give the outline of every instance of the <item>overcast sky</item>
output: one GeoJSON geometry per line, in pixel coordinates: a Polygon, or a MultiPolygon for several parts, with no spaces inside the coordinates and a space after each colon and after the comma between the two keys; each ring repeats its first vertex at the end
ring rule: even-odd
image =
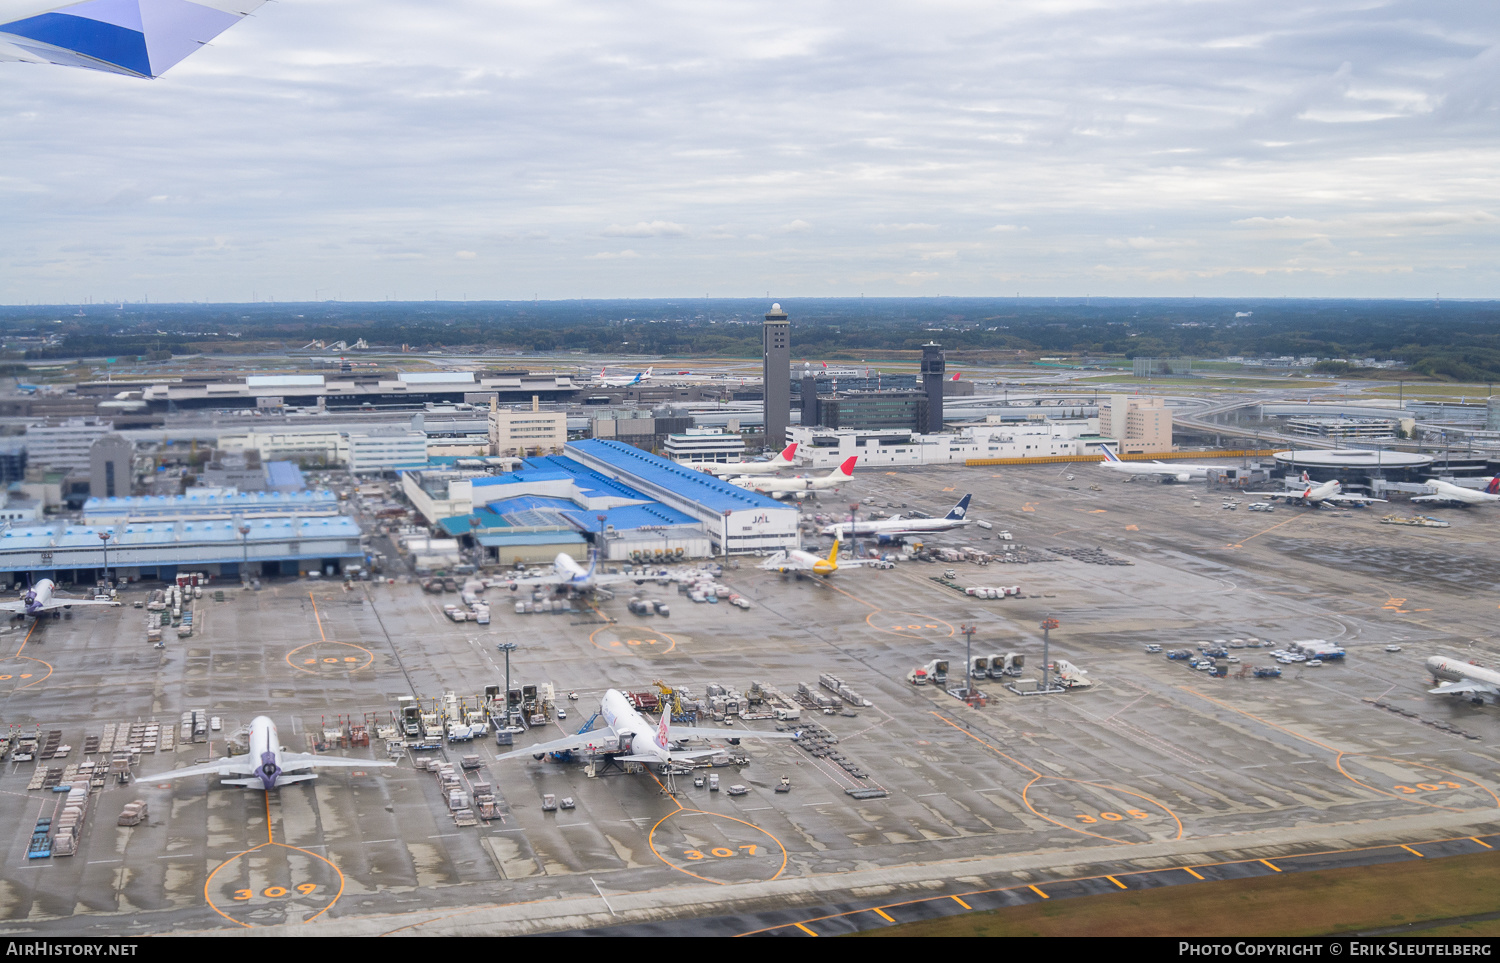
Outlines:
{"type": "Polygon", "coordinates": [[[894,295],[1140,295],[1486,297],[1500,295],[1500,22],[1491,3],[1130,0],[667,2],[660,0],[289,0],[268,4],[155,82],[53,66],[0,63],[0,301],[237,300],[894,295]]]}

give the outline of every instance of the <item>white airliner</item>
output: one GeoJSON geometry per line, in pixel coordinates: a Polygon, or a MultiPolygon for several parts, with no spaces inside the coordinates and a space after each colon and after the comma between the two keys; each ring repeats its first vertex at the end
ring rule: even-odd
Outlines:
{"type": "Polygon", "coordinates": [[[1500,671],[1466,663],[1456,659],[1435,656],[1427,659],[1425,663],[1435,682],[1442,683],[1428,692],[1436,694],[1464,694],[1477,704],[1487,702],[1500,702],[1500,671]]]}
{"type": "Polygon", "coordinates": [[[605,728],[593,730],[502,754],[495,758],[502,760],[528,755],[541,760],[548,752],[581,751],[590,755],[607,755],[620,762],[635,762],[667,767],[674,762],[688,762],[723,751],[715,748],[688,751],[673,748],[673,743],[688,739],[792,739],[796,733],[670,726],[670,711],[664,707],[659,723],[653,726],[619,690],[609,689],[601,700],[601,714],[606,724],[605,728]]]}
{"type": "Polygon", "coordinates": [[[967,493],[943,518],[917,518],[897,516],[889,519],[836,523],[822,528],[822,534],[826,536],[845,537],[875,536],[881,542],[897,540],[913,535],[942,532],[970,525],[971,521],[966,516],[972,495],[967,493]]]}
{"type": "Polygon", "coordinates": [[[1310,483],[1304,474],[1304,487],[1291,489],[1280,492],[1249,492],[1248,495],[1260,495],[1272,500],[1279,498],[1290,504],[1295,502],[1310,507],[1317,507],[1323,504],[1338,506],[1355,505],[1365,505],[1375,502],[1385,502],[1386,500],[1355,494],[1343,493],[1341,483],[1335,479],[1314,485],[1310,483]]]}
{"type": "Polygon", "coordinates": [[[758,565],[761,570],[786,574],[827,576],[843,568],[865,566],[865,562],[861,560],[848,560],[840,563],[838,557],[840,541],[836,538],[827,557],[796,549],[779,551],[758,565]]]}
{"type": "Polygon", "coordinates": [[[700,467],[704,472],[718,476],[743,476],[773,473],[793,467],[793,458],[799,443],[793,442],[775,457],[765,461],[721,463],[703,463],[700,467]]]}
{"type": "Polygon", "coordinates": [[[636,373],[632,378],[610,378],[606,377],[607,368],[602,368],[599,376],[592,383],[596,385],[608,387],[633,387],[651,380],[653,376],[653,367],[648,367],[645,371],[636,373]]]}
{"type": "Polygon", "coordinates": [[[1431,502],[1462,506],[1500,502],[1500,476],[1492,477],[1483,491],[1466,488],[1438,479],[1430,479],[1425,483],[1433,489],[1433,493],[1414,496],[1410,500],[1414,502],[1431,502]]]}
{"type": "Polygon", "coordinates": [[[0,61],[58,64],[154,79],[262,5],[264,0],[89,0],[59,4],[50,0],[0,0],[0,61]]]}
{"type": "Polygon", "coordinates": [[[50,611],[56,617],[61,617],[61,610],[77,606],[105,606],[118,607],[121,603],[114,601],[66,598],[55,595],[55,584],[49,579],[42,579],[37,582],[16,601],[8,602],[0,602],[0,611],[9,611],[15,616],[28,616],[40,618],[50,611]]]}
{"type": "Polygon", "coordinates": [[[193,776],[219,774],[222,784],[269,790],[291,783],[315,779],[317,774],[299,771],[319,767],[370,768],[396,766],[395,762],[351,758],[335,756],[286,752],[280,744],[276,726],[269,717],[259,716],[252,720],[249,733],[249,753],[242,756],[233,756],[204,764],[171,771],[151,778],[171,780],[193,776]]]}
{"type": "Polygon", "coordinates": [[[755,478],[741,477],[732,479],[732,484],[779,498],[790,496],[801,498],[805,493],[832,489],[852,479],[852,472],[859,456],[851,456],[826,476],[811,478],[800,476],[789,478],[755,478]]]}
{"type": "Polygon", "coordinates": [[[1176,463],[1170,464],[1157,460],[1149,462],[1129,462],[1121,460],[1117,453],[1102,444],[1100,448],[1104,461],[1099,463],[1102,468],[1129,476],[1131,481],[1136,476],[1152,476],[1161,478],[1165,482],[1187,482],[1193,480],[1206,478],[1209,470],[1218,466],[1197,465],[1176,463]]]}
{"type": "Polygon", "coordinates": [[[600,587],[629,582],[640,584],[650,579],[638,575],[601,573],[597,571],[597,554],[591,554],[589,569],[584,569],[571,557],[565,553],[559,553],[554,560],[551,574],[511,579],[506,582],[513,592],[523,586],[548,586],[558,589],[567,589],[577,592],[590,592],[600,587]]]}

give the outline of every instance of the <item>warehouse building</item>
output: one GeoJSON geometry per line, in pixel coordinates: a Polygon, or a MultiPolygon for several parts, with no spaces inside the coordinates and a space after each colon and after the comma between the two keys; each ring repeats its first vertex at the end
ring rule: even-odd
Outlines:
{"type": "Polygon", "coordinates": [[[800,547],[797,509],[764,495],[729,484],[700,471],[615,441],[594,439],[569,443],[567,457],[697,521],[711,541],[714,554],[740,554],[800,547]]]}
{"type": "Polygon", "coordinates": [[[260,517],[239,522],[233,519],[150,521],[106,526],[90,524],[6,527],[0,534],[0,570],[23,582],[48,578],[60,583],[93,584],[104,575],[106,549],[110,576],[117,580],[172,580],[179,570],[205,572],[220,577],[238,577],[246,568],[251,576],[298,575],[313,571],[336,575],[345,565],[363,560],[358,524],[346,516],[260,517]],[[110,534],[107,545],[100,533],[110,534]]]}
{"type": "Polygon", "coordinates": [[[181,495],[157,496],[92,497],[83,504],[83,519],[88,524],[104,524],[122,520],[236,518],[240,517],[323,516],[340,514],[340,504],[333,492],[304,490],[295,492],[239,492],[232,489],[194,488],[181,495]]]}

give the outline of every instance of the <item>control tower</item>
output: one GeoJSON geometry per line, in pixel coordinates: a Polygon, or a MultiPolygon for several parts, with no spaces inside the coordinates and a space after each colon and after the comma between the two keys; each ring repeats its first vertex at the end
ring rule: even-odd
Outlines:
{"type": "Polygon", "coordinates": [[[763,330],[763,374],[764,398],[763,402],[765,445],[772,450],[779,450],[787,444],[786,434],[790,419],[790,327],[788,316],[777,302],[764,317],[763,330]]]}
{"type": "Polygon", "coordinates": [[[922,346],[921,375],[923,390],[927,396],[927,423],[922,430],[926,433],[936,434],[943,431],[943,414],[945,357],[940,345],[934,342],[930,342],[922,346]]]}

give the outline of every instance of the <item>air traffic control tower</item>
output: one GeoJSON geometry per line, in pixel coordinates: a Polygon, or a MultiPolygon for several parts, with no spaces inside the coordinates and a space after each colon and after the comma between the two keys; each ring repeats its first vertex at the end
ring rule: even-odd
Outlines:
{"type": "Polygon", "coordinates": [[[790,327],[788,316],[777,302],[764,317],[763,330],[763,374],[764,396],[763,402],[765,445],[773,450],[779,450],[787,444],[786,435],[790,419],[790,327]]]}
{"type": "Polygon", "coordinates": [[[927,424],[921,430],[927,433],[934,434],[943,432],[945,357],[940,345],[930,342],[922,346],[921,373],[923,391],[927,394],[927,424]]]}

